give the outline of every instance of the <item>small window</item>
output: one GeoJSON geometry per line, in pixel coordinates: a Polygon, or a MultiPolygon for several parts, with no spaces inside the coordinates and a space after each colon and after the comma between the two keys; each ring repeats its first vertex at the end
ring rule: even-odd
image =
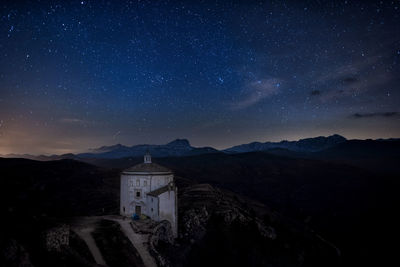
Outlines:
{"type": "Polygon", "coordinates": [[[147,181],[145,179],[144,184],[144,186],[147,186],[147,181]]]}
{"type": "Polygon", "coordinates": [[[151,208],[151,212],[153,212],[153,208],[151,208]]]}
{"type": "Polygon", "coordinates": [[[134,196],[136,199],[140,199],[141,197],[141,190],[139,189],[135,189],[134,196]]]}
{"type": "Polygon", "coordinates": [[[138,178],[136,181],[136,186],[140,186],[140,180],[138,178]]]}
{"type": "Polygon", "coordinates": [[[153,202],[153,198],[151,198],[151,202],[153,202]]]}

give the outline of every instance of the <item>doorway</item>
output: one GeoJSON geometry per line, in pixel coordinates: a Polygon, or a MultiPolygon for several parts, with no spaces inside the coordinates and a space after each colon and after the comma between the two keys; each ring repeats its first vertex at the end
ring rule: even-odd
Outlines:
{"type": "Polygon", "coordinates": [[[139,217],[141,214],[141,206],[135,206],[135,215],[136,213],[139,217]]]}

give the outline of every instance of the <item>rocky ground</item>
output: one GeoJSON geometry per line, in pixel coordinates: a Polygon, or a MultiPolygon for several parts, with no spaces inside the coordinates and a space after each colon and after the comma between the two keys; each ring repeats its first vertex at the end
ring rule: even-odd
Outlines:
{"type": "Polygon", "coordinates": [[[161,242],[156,246],[159,252],[164,258],[165,266],[336,266],[340,259],[335,248],[321,240],[309,230],[285,220],[279,215],[260,203],[243,198],[228,191],[223,191],[208,184],[193,184],[181,188],[179,199],[179,238],[172,244],[161,242]]]}

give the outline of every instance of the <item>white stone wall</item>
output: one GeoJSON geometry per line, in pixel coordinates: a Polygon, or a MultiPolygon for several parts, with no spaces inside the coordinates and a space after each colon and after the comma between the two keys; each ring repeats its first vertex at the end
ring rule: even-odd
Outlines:
{"type": "Polygon", "coordinates": [[[173,174],[163,175],[128,174],[123,173],[121,176],[120,215],[131,216],[135,213],[135,206],[141,206],[141,212],[156,221],[167,220],[171,223],[172,229],[175,237],[177,237],[177,189],[176,187],[168,191],[161,194],[158,197],[146,195],[150,192],[160,188],[173,182],[173,174]],[[137,196],[137,192],[140,192],[140,197],[137,196]]]}
{"type": "Polygon", "coordinates": [[[147,198],[147,209],[148,213],[147,215],[152,219],[156,221],[160,220],[159,219],[159,198],[154,196],[150,196],[150,194],[147,198]]]}
{"type": "Polygon", "coordinates": [[[173,232],[175,237],[177,236],[177,216],[176,187],[175,190],[173,190],[167,191],[157,197],[159,197],[159,220],[168,220],[171,224],[173,232]]]}
{"type": "Polygon", "coordinates": [[[151,190],[149,191],[153,191],[166,185],[170,182],[173,181],[173,176],[172,174],[170,175],[155,175],[151,176],[151,190]]]}
{"type": "Polygon", "coordinates": [[[151,175],[121,174],[121,183],[120,206],[120,215],[131,216],[135,211],[135,206],[137,205],[141,206],[141,210],[142,214],[148,215],[149,211],[148,207],[146,206],[147,200],[147,193],[155,190],[166,185],[171,181],[173,181],[173,174],[165,175],[151,175]],[[140,191],[140,198],[135,194],[140,191]],[[125,206],[125,212],[123,211],[125,206]]]}
{"type": "Polygon", "coordinates": [[[127,176],[123,175],[121,175],[120,190],[120,214],[123,215],[128,216],[129,214],[129,207],[128,194],[129,192],[127,182],[127,176]]]}

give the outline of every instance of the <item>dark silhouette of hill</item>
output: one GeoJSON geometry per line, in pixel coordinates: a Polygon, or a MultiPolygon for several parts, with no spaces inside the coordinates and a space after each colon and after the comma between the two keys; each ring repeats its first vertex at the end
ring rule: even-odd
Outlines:
{"type": "Polygon", "coordinates": [[[70,216],[100,214],[104,212],[114,211],[119,204],[115,196],[119,191],[119,175],[118,171],[108,171],[86,163],[70,160],[49,161],[43,162],[24,159],[16,159],[0,158],[0,167],[1,171],[0,186],[2,190],[0,207],[11,215],[20,216],[28,216],[31,214],[38,214],[61,217],[70,216]],[[57,206],[53,205],[57,202],[57,206]]]}
{"type": "Polygon", "coordinates": [[[296,151],[281,147],[262,150],[260,151],[275,155],[293,158],[299,158],[321,160],[352,165],[360,168],[378,173],[400,173],[400,165],[398,164],[400,159],[400,139],[381,139],[379,140],[349,140],[338,143],[325,149],[313,152],[301,151],[296,151]]]}
{"type": "Polygon", "coordinates": [[[330,148],[307,156],[316,159],[321,159],[338,162],[349,164],[365,169],[376,172],[379,174],[384,173],[394,173],[392,174],[400,173],[400,139],[394,139],[392,140],[349,140],[336,146],[330,148]]]}
{"type": "Polygon", "coordinates": [[[388,157],[400,157],[400,140],[395,139],[393,140],[349,140],[315,154],[322,154],[326,158],[337,158],[350,157],[365,158],[388,157]]]}

